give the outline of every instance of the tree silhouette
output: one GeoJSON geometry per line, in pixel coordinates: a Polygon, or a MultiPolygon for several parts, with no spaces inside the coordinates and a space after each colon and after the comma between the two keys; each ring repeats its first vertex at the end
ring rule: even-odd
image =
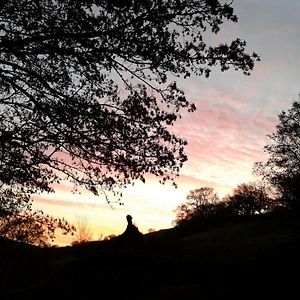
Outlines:
{"type": "Polygon", "coordinates": [[[227,205],[227,210],[234,216],[248,216],[270,212],[274,207],[276,202],[270,196],[268,192],[266,187],[262,184],[258,182],[254,182],[252,183],[243,183],[237,186],[233,191],[232,195],[224,196],[224,201],[227,205]]]}
{"type": "Polygon", "coordinates": [[[179,226],[182,222],[188,221],[194,219],[204,219],[210,217],[214,213],[215,209],[215,205],[220,201],[218,196],[215,192],[213,188],[209,187],[204,187],[190,191],[187,196],[186,201],[178,206],[175,211],[176,213],[176,217],[174,223],[179,226]]]}
{"type": "Polygon", "coordinates": [[[45,215],[41,210],[32,210],[32,201],[29,196],[15,189],[5,189],[7,190],[0,189],[0,236],[15,240],[20,242],[43,246],[47,246],[54,241],[57,230],[61,230],[62,234],[68,234],[73,232],[75,228],[65,220],[61,218],[55,218],[49,215],[45,215]]]}
{"type": "Polygon", "coordinates": [[[231,67],[248,75],[258,57],[254,52],[251,56],[245,52],[245,41],[238,39],[215,46],[208,45],[204,40],[203,32],[217,33],[224,21],[238,22],[230,4],[223,4],[216,0],[165,0],[161,1],[103,0],[64,0],[60,1],[44,0],[7,0],[0,3],[0,184],[21,185],[25,192],[49,191],[53,189],[52,183],[67,179],[98,194],[102,190],[128,184],[133,179],[145,180],[145,173],[161,176],[163,182],[175,177],[186,158],[184,151],[185,140],[169,132],[169,128],[180,116],[181,109],[195,110],[195,106],[188,101],[175,82],[170,82],[171,75],[188,77],[192,74],[209,76],[212,67],[218,65],[223,72],[231,67]]]}
{"type": "Polygon", "coordinates": [[[83,244],[88,242],[92,240],[93,236],[91,229],[88,223],[88,219],[86,216],[82,216],[78,215],[77,217],[76,215],[76,225],[75,223],[76,231],[72,244],[73,245],[83,244]]]}
{"type": "Polygon", "coordinates": [[[279,122],[276,127],[276,132],[268,136],[270,140],[270,143],[264,147],[269,156],[268,160],[264,163],[260,162],[255,165],[255,170],[257,174],[262,175],[264,179],[277,189],[280,193],[283,201],[290,208],[299,209],[300,205],[300,126],[300,102],[294,102],[289,110],[281,112],[279,115],[279,122]]]}

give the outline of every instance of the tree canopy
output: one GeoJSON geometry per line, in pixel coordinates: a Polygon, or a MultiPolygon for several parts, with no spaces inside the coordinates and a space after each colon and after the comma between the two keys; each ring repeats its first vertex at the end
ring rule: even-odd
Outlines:
{"type": "Polygon", "coordinates": [[[232,194],[225,197],[223,201],[225,201],[227,205],[227,209],[230,211],[233,216],[252,216],[267,213],[271,211],[278,204],[275,200],[271,198],[270,193],[267,188],[260,182],[253,182],[251,183],[244,183],[240,184],[233,190],[232,194]]]}
{"type": "Polygon", "coordinates": [[[174,222],[177,226],[184,222],[194,219],[205,219],[211,216],[215,206],[217,204],[221,201],[218,196],[215,192],[213,188],[209,187],[202,187],[197,189],[190,191],[186,198],[186,201],[178,206],[175,211],[176,213],[176,217],[174,222]]]}
{"type": "Polygon", "coordinates": [[[222,71],[232,68],[248,75],[259,58],[256,53],[246,54],[246,42],[238,38],[230,42],[214,46],[205,41],[208,31],[216,35],[224,21],[238,22],[231,4],[216,0],[76,0],[40,0],[5,0],[0,3],[0,181],[2,188],[12,185],[20,185],[26,193],[41,191],[51,191],[53,183],[66,179],[87,188],[96,194],[102,190],[125,185],[134,179],[145,180],[145,173],[161,177],[162,182],[174,178],[187,158],[184,151],[186,140],[169,132],[169,127],[178,119],[182,108],[192,111],[196,108],[174,82],[170,81],[171,76],[189,77],[193,74],[209,76],[212,68],[217,65],[222,71]]]}
{"type": "Polygon", "coordinates": [[[270,143],[264,147],[265,150],[269,156],[266,162],[257,163],[254,170],[279,191],[285,203],[291,208],[300,207],[300,102],[294,102],[289,110],[281,112],[279,115],[279,122],[276,127],[276,132],[269,135],[270,143]]]}
{"type": "Polygon", "coordinates": [[[40,210],[34,210],[32,206],[32,201],[28,195],[24,194],[22,190],[21,191],[15,188],[11,188],[9,189],[1,190],[0,197],[0,236],[15,240],[19,242],[32,244],[40,246],[47,246],[54,241],[57,231],[61,231],[63,235],[71,234],[75,231],[75,227],[62,218],[56,218],[49,215],[45,214],[40,210]]]}
{"type": "Polygon", "coordinates": [[[179,205],[175,210],[176,216],[173,222],[175,226],[188,226],[192,229],[201,226],[205,226],[236,219],[238,217],[248,217],[270,213],[275,211],[279,211],[282,207],[282,203],[273,192],[269,185],[265,185],[263,181],[255,181],[257,182],[241,183],[229,194],[220,199],[212,187],[202,187],[190,191],[186,198],[185,202],[179,205]]]}

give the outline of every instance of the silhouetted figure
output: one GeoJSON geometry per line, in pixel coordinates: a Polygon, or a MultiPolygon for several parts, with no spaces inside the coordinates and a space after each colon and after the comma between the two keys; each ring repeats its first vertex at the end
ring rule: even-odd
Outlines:
{"type": "Polygon", "coordinates": [[[132,216],[130,215],[126,215],[127,223],[128,223],[126,229],[121,235],[122,240],[124,244],[124,246],[130,249],[141,249],[144,245],[144,239],[143,235],[139,230],[132,222],[132,216]]]}

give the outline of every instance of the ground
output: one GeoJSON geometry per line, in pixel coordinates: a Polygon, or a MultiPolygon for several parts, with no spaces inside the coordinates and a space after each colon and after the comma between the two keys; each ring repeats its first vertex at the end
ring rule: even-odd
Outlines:
{"type": "Polygon", "coordinates": [[[289,299],[297,290],[297,273],[299,269],[300,229],[300,217],[290,214],[243,219],[220,224],[216,224],[207,228],[194,228],[187,230],[174,229],[163,230],[145,235],[145,244],[143,248],[123,247],[122,242],[115,240],[104,242],[92,242],[81,246],[43,249],[6,240],[0,240],[1,250],[1,283],[2,299],[102,299],[117,299],[121,297],[125,299],[202,299],[221,297],[243,299],[274,296],[289,299]]]}

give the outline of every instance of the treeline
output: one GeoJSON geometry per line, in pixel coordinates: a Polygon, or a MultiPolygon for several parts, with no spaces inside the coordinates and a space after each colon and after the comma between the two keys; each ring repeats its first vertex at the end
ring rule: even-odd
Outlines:
{"type": "Polygon", "coordinates": [[[254,217],[265,214],[282,212],[287,210],[286,206],[276,195],[276,194],[260,182],[254,182],[252,183],[244,183],[237,186],[232,193],[222,198],[218,197],[213,188],[209,187],[204,187],[190,191],[185,202],[179,205],[176,209],[176,217],[174,221],[174,225],[180,227],[200,226],[205,227],[213,224],[250,217],[254,217]]]}
{"type": "Polygon", "coordinates": [[[264,147],[264,150],[269,156],[266,162],[258,162],[254,164],[254,174],[260,177],[259,181],[252,183],[244,183],[237,186],[230,195],[229,194],[221,200],[211,187],[204,187],[191,191],[187,197],[186,202],[178,206],[176,210],[176,217],[173,223],[178,226],[189,223],[206,223],[239,217],[256,216],[273,212],[288,210],[298,214],[300,210],[300,102],[295,101],[290,109],[279,114],[279,121],[276,127],[276,132],[267,136],[270,140],[269,144],[264,147]]]}

